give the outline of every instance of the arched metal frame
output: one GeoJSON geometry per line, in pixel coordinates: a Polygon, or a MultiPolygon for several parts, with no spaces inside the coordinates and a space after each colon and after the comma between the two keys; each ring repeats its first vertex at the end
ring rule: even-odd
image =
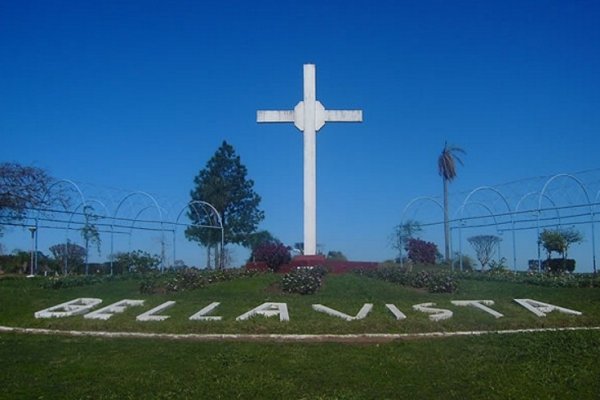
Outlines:
{"type": "Polygon", "coordinates": [[[113,215],[111,227],[111,245],[110,268],[110,274],[113,275],[114,244],[114,223],[117,218],[119,210],[126,200],[136,195],[145,197],[149,199],[157,210],[159,216],[159,220],[161,228],[161,260],[160,271],[163,272],[164,270],[164,260],[165,256],[164,247],[164,227],[163,214],[159,205],[156,199],[151,195],[145,192],[141,191],[137,191],[130,193],[121,199],[117,206],[113,215]]]}
{"type": "MultiPolygon", "coordinates": [[[[570,174],[557,174],[546,180],[541,191],[535,191],[527,193],[518,200],[514,210],[511,208],[506,196],[496,188],[488,186],[481,186],[471,191],[465,198],[461,206],[457,211],[454,218],[450,223],[459,223],[452,229],[458,229],[459,233],[459,247],[461,247],[461,229],[466,225],[466,218],[462,215],[467,204],[477,204],[487,209],[490,215],[494,217],[496,227],[499,232],[498,223],[495,217],[498,215],[505,215],[510,217],[513,253],[513,268],[516,269],[517,265],[516,240],[515,236],[516,226],[515,215],[521,214],[525,212],[534,212],[536,218],[535,222],[538,236],[539,238],[540,222],[540,214],[545,211],[556,211],[558,224],[558,228],[562,225],[560,209],[569,208],[567,207],[558,207],[554,201],[547,193],[548,189],[553,182],[560,178],[566,178],[571,180],[577,184],[585,196],[586,204],[573,205],[572,207],[588,207],[589,211],[589,222],[591,226],[592,244],[592,262],[594,275],[597,273],[596,263],[595,208],[600,201],[600,190],[597,192],[593,204],[591,201],[588,190],[581,180],[570,174]],[[471,201],[471,197],[476,193],[483,190],[493,192],[500,198],[506,207],[507,213],[502,213],[494,214],[492,210],[483,203],[475,203],[471,201]],[[537,195],[537,208],[525,211],[520,210],[522,204],[527,197],[537,195]],[[545,200],[552,204],[552,208],[542,208],[542,203],[545,200]]],[[[422,196],[414,199],[409,202],[402,211],[400,223],[401,225],[405,219],[406,213],[411,206],[417,202],[426,200],[435,203],[443,210],[443,206],[435,198],[431,197],[422,196]]],[[[538,263],[541,263],[539,246],[538,244],[538,263]]],[[[402,258],[402,249],[400,249],[401,260],[402,258]]],[[[463,250],[459,249],[459,255],[463,250]]],[[[435,224],[442,223],[437,221],[435,224]]]]}
{"type": "MultiPolygon", "coordinates": [[[[508,214],[510,215],[511,223],[512,240],[513,260],[513,269],[516,269],[516,258],[517,260],[516,251],[515,224],[514,220],[514,216],[510,207],[509,203],[507,199],[500,191],[495,188],[488,186],[482,186],[473,190],[468,194],[463,202],[462,210],[467,203],[468,203],[470,199],[475,193],[483,191],[490,191],[498,195],[503,201],[507,209],[508,214]]],[[[462,271],[462,253],[460,256],[461,268],[462,271]]]]}
{"type": "MultiPolygon", "coordinates": [[[[224,228],[221,216],[214,206],[204,201],[193,201],[188,203],[178,214],[175,222],[165,220],[166,211],[161,208],[156,198],[147,192],[137,191],[129,193],[122,197],[111,215],[106,204],[99,200],[93,199],[87,199],[79,185],[70,179],[61,179],[53,182],[42,195],[41,200],[42,205],[47,201],[51,193],[60,185],[67,185],[78,200],[75,208],[69,207],[74,197],[70,193],[59,205],[62,210],[51,207],[40,208],[31,210],[30,222],[21,226],[28,227],[32,234],[32,248],[31,273],[34,274],[38,270],[39,228],[65,229],[65,236],[67,243],[69,239],[69,233],[73,228],[75,215],[82,215],[86,217],[93,203],[99,204],[105,213],[96,215],[99,219],[111,221],[99,224],[109,228],[110,236],[110,273],[113,274],[114,238],[115,233],[128,233],[114,231],[119,221],[131,221],[129,228],[130,239],[134,229],[156,230],[161,232],[161,261],[160,270],[164,272],[165,264],[165,233],[167,225],[172,225],[173,239],[173,263],[176,259],[176,232],[179,225],[190,226],[179,222],[184,210],[189,209],[197,215],[205,214],[208,218],[209,224],[192,224],[191,226],[210,229],[219,229],[221,233],[220,244],[222,250],[224,246],[224,228]],[[138,196],[149,199],[150,205],[138,211],[134,219],[119,216],[120,211],[126,202],[134,196],[138,196]],[[158,221],[142,221],[140,217],[142,213],[154,207],[158,215],[158,221]],[[160,225],[160,227],[136,228],[137,222],[143,222],[160,225]],[[64,219],[56,219],[51,215],[56,213],[67,215],[64,219]],[[54,225],[41,226],[39,221],[49,221],[54,225]]],[[[222,251],[218,267],[224,267],[222,251]]],[[[68,260],[65,260],[64,273],[68,273],[68,260]]],[[[86,274],[88,273],[87,262],[86,263],[86,274]]],[[[122,228],[127,228],[126,226],[118,225],[122,228]]]]}
{"type": "Polygon", "coordinates": [[[176,233],[180,218],[187,209],[193,210],[193,211],[200,219],[200,214],[195,206],[200,206],[205,214],[209,217],[209,221],[214,224],[211,225],[195,224],[188,225],[194,227],[212,229],[219,229],[221,233],[221,252],[219,258],[219,268],[223,268],[224,264],[223,252],[224,246],[224,228],[220,214],[212,204],[204,201],[195,200],[190,202],[180,210],[175,221],[173,229],[173,261],[175,264],[176,256],[176,233]],[[210,212],[207,212],[207,207],[210,212]],[[211,216],[216,219],[213,220],[211,216]]]}
{"type": "MultiPolygon", "coordinates": [[[[83,211],[82,215],[87,219],[87,215],[86,208],[91,207],[91,203],[95,203],[100,205],[104,208],[105,214],[102,218],[107,218],[109,213],[107,208],[105,204],[101,201],[94,199],[89,199],[84,203],[80,203],[71,213],[65,229],[65,253],[64,272],[65,276],[68,272],[68,257],[66,256],[68,253],[69,233],[71,224],[73,219],[73,216],[77,214],[78,209],[83,206],[83,211]]],[[[87,253],[88,249],[86,249],[85,275],[88,275],[88,268],[89,266],[87,253]]]]}
{"type": "MultiPolygon", "coordinates": [[[[500,230],[498,226],[498,222],[494,213],[485,203],[479,202],[464,202],[459,209],[456,214],[460,213],[460,222],[458,230],[459,238],[459,265],[460,271],[463,271],[462,243],[462,229],[464,220],[463,215],[464,210],[466,206],[471,205],[476,205],[482,207],[487,210],[491,217],[493,218],[497,233],[500,234],[500,230]]],[[[498,258],[501,258],[500,249],[500,243],[498,243],[498,258]]],[[[454,269],[453,264],[451,269],[454,269]]]]}
{"type": "MultiPolygon", "coordinates": [[[[44,204],[47,198],[53,188],[58,185],[63,184],[67,184],[74,188],[79,195],[81,202],[81,204],[85,204],[86,202],[84,194],[76,183],[70,180],[66,179],[61,179],[54,182],[49,186],[44,194],[40,203],[44,204]]],[[[39,223],[40,215],[42,211],[38,210],[35,217],[35,223],[34,258],[34,269],[31,274],[34,274],[38,269],[38,249],[39,223]]],[[[67,208],[66,204],[61,203],[61,204],[66,212],[67,208]]]]}
{"type": "MultiPolygon", "coordinates": [[[[443,215],[444,209],[442,204],[434,198],[426,196],[422,196],[416,198],[412,200],[406,205],[401,214],[400,225],[401,226],[403,225],[406,212],[412,205],[420,201],[428,201],[433,203],[440,207],[443,215]]],[[[400,245],[399,254],[401,267],[403,267],[403,262],[402,245],[400,245]]],[[[400,236],[400,241],[402,239],[400,236]]]]}
{"type": "MultiPolygon", "coordinates": [[[[588,204],[590,212],[591,227],[592,241],[592,261],[594,274],[597,274],[596,265],[595,235],[594,208],[590,200],[589,194],[585,186],[579,179],[574,176],[570,174],[557,174],[547,180],[540,194],[538,205],[538,210],[541,209],[542,196],[544,195],[549,185],[555,180],[559,178],[565,178],[569,179],[573,181],[577,184],[584,194],[588,204]]],[[[541,261],[540,256],[538,251],[538,265],[541,265],[541,261]]]]}

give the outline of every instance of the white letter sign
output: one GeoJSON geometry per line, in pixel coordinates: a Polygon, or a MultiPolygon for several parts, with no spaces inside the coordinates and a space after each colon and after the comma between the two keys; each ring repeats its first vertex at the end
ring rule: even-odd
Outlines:
{"type": "Polygon", "coordinates": [[[349,315],[319,304],[313,304],[312,307],[315,311],[322,312],[327,314],[333,316],[343,319],[347,321],[358,320],[363,319],[369,314],[373,307],[373,304],[365,303],[356,316],[351,316],[349,315]]]}
{"type": "Polygon", "coordinates": [[[496,318],[500,318],[504,315],[486,306],[494,305],[494,301],[490,300],[468,300],[466,301],[451,301],[452,304],[458,306],[471,306],[479,309],[492,315],[496,318]]]}
{"type": "Polygon", "coordinates": [[[136,317],[136,320],[141,321],[162,321],[169,318],[169,316],[161,315],[154,315],[169,308],[175,305],[176,301],[168,301],[140,315],[136,317]]]}
{"type": "Polygon", "coordinates": [[[547,313],[554,311],[558,311],[564,313],[574,315],[582,315],[581,312],[557,306],[551,304],[545,303],[530,299],[515,299],[513,300],[539,317],[545,317],[547,313]]]}
{"type": "Polygon", "coordinates": [[[143,300],[132,300],[126,299],[117,302],[88,314],[84,315],[84,318],[89,319],[96,319],[107,320],[117,313],[121,313],[125,311],[128,307],[135,306],[142,306],[144,302],[143,300]]]}
{"type": "Polygon", "coordinates": [[[102,300],[97,298],[78,298],[43,310],[34,313],[35,318],[59,318],[83,314],[102,302],[102,300]]]}
{"type": "Polygon", "coordinates": [[[432,308],[437,304],[433,303],[420,303],[422,304],[413,305],[413,310],[419,311],[430,314],[429,319],[433,321],[438,321],[448,319],[452,317],[453,315],[452,311],[444,309],[432,308]]]}
{"type": "Polygon", "coordinates": [[[202,321],[215,320],[220,320],[223,318],[220,316],[207,316],[207,314],[211,313],[214,309],[218,307],[220,304],[219,302],[213,302],[199,311],[193,315],[189,317],[189,320],[198,320],[202,321]]]}
{"type": "Polygon", "coordinates": [[[237,317],[236,320],[246,320],[256,315],[261,315],[265,317],[272,317],[278,315],[280,316],[280,321],[289,321],[289,316],[287,307],[287,303],[281,303],[267,302],[237,317]]]}

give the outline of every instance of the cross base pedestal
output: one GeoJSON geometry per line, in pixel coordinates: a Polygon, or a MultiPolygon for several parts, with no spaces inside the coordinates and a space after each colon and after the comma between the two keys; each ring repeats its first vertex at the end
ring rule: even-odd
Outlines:
{"type": "Polygon", "coordinates": [[[324,266],[327,258],[323,255],[300,255],[296,256],[291,260],[290,265],[295,267],[300,266],[324,266]]]}

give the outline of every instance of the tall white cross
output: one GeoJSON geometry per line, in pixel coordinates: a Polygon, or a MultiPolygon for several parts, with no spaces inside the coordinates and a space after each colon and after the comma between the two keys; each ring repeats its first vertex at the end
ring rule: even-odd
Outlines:
{"type": "Polygon", "coordinates": [[[325,122],[362,122],[362,110],[325,110],[324,106],[316,99],[315,64],[304,64],[304,99],[295,106],[294,110],[278,111],[257,111],[257,122],[275,122],[279,123],[288,122],[293,122],[298,129],[303,132],[304,146],[304,255],[316,255],[316,132],[324,126],[325,122]]]}

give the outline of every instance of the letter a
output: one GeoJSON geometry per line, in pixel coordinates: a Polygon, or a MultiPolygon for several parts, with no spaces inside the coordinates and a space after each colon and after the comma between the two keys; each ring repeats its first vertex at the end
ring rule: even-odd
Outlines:
{"type": "Polygon", "coordinates": [[[280,321],[289,321],[289,315],[286,303],[281,303],[267,302],[237,317],[236,320],[246,320],[256,315],[261,315],[265,317],[271,317],[276,315],[280,315],[280,321]]]}
{"type": "Polygon", "coordinates": [[[554,311],[560,311],[558,312],[574,315],[582,315],[581,312],[569,309],[538,301],[530,299],[514,299],[515,303],[516,302],[539,317],[545,317],[547,313],[554,311]]]}

